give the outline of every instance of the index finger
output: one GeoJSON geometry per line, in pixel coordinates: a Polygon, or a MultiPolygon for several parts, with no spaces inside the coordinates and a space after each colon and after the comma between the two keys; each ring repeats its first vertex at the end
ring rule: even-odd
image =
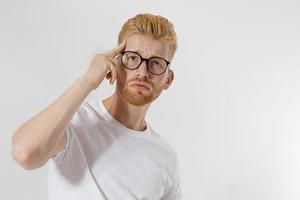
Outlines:
{"type": "Polygon", "coordinates": [[[118,55],[120,53],[125,49],[126,41],[127,40],[123,40],[120,44],[120,45],[113,49],[105,53],[107,56],[114,57],[118,55]]]}

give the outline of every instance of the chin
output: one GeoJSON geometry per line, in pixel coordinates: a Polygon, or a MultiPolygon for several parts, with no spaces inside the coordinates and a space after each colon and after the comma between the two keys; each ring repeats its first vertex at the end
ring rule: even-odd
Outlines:
{"type": "Polygon", "coordinates": [[[146,95],[141,92],[134,92],[128,91],[124,91],[122,96],[128,103],[137,106],[143,106],[150,103],[154,100],[152,95],[146,95]]]}
{"type": "Polygon", "coordinates": [[[119,86],[118,84],[117,90],[121,97],[127,102],[132,105],[137,106],[144,106],[151,103],[160,95],[161,91],[157,93],[152,90],[148,91],[145,91],[136,89],[126,86],[125,89],[121,83],[119,86]]]}
{"type": "Polygon", "coordinates": [[[132,105],[137,106],[143,106],[149,104],[155,100],[156,98],[153,94],[152,92],[144,92],[140,91],[130,88],[126,87],[123,91],[122,89],[121,95],[125,100],[127,102],[132,105]]]}

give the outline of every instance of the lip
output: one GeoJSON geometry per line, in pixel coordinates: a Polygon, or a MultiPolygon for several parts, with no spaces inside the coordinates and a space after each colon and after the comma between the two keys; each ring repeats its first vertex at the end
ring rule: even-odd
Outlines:
{"type": "Polygon", "coordinates": [[[150,88],[151,87],[146,84],[141,82],[134,82],[130,84],[130,87],[140,88],[141,89],[145,89],[149,90],[150,88]]]}

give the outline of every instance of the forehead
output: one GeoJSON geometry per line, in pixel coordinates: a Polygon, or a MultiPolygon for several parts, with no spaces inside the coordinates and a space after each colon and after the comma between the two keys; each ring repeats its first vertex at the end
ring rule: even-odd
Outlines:
{"type": "Polygon", "coordinates": [[[149,37],[139,34],[135,34],[128,36],[126,44],[125,51],[133,51],[137,52],[142,56],[146,58],[151,58],[149,57],[157,56],[162,57],[168,59],[168,49],[166,45],[161,41],[159,40],[155,40],[149,37]]]}

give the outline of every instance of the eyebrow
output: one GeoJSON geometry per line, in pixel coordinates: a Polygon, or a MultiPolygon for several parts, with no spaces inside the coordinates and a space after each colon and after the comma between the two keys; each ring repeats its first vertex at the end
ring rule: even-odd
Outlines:
{"type": "MultiPolygon", "coordinates": [[[[148,58],[145,59],[149,59],[154,57],[158,57],[161,58],[168,60],[168,59],[161,56],[155,55],[153,55],[148,58]]],[[[123,51],[130,51],[138,53],[140,56],[141,54],[140,50],[127,50],[129,49],[123,51]]]]}

